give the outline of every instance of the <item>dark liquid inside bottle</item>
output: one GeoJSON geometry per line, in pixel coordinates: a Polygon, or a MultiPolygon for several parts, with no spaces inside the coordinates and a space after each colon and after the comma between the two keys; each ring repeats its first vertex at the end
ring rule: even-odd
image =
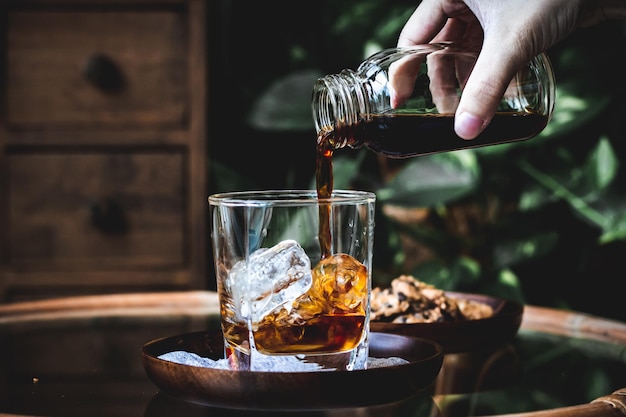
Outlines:
{"type": "Polygon", "coordinates": [[[406,158],[421,155],[467,148],[472,148],[523,140],[533,137],[543,130],[549,120],[547,116],[534,113],[497,113],[483,132],[476,138],[472,140],[465,140],[457,136],[454,130],[454,115],[429,114],[419,115],[404,115],[400,114],[375,116],[370,120],[347,127],[338,133],[348,138],[348,145],[355,148],[363,146],[381,155],[391,158],[406,158]]]}

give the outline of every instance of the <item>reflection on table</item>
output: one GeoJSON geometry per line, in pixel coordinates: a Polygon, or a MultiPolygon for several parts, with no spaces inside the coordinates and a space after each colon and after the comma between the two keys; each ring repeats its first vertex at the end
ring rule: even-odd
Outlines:
{"type": "MultiPolygon", "coordinates": [[[[161,392],[147,376],[141,362],[141,347],[148,341],[168,336],[219,327],[216,293],[200,292],[131,294],[26,302],[0,306],[0,413],[34,416],[222,416],[413,416],[441,417],[519,414],[525,416],[626,416],[626,324],[577,313],[527,306],[520,331],[512,341],[488,350],[447,354],[440,374],[431,387],[401,401],[373,406],[296,412],[245,410],[245,403],[240,410],[224,409],[188,402],[161,392]]],[[[350,387],[337,387],[352,396],[350,387]]]]}

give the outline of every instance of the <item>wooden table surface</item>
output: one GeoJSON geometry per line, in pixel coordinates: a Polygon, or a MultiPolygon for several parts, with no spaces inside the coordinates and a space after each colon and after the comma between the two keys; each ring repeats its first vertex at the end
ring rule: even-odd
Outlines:
{"type": "MultiPolygon", "coordinates": [[[[180,292],[129,293],[123,294],[86,296],[12,303],[0,305],[0,326],[16,326],[30,322],[44,323],[50,321],[57,322],[67,320],[88,320],[95,317],[144,317],[170,315],[188,315],[193,316],[219,314],[218,293],[206,291],[185,291],[180,292]]],[[[590,340],[626,346],[626,324],[621,322],[573,311],[526,305],[524,309],[522,324],[520,330],[533,331],[561,336],[590,340]]],[[[626,417],[626,387],[598,398],[591,402],[574,406],[527,413],[500,415],[508,417],[574,417],[591,416],[626,417]]]]}

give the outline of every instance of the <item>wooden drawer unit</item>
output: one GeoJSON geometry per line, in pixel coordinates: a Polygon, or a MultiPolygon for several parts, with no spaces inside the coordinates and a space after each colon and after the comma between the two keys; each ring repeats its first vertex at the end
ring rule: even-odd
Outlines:
{"type": "Polygon", "coordinates": [[[8,123],[15,126],[69,126],[163,127],[184,127],[188,106],[187,98],[188,72],[185,20],[180,13],[161,11],[62,12],[25,11],[9,13],[8,26],[7,96],[9,104],[7,115],[8,123]]]}
{"type": "Polygon", "coordinates": [[[0,66],[0,301],[95,293],[199,289],[207,287],[206,262],[208,234],[206,228],[207,203],[206,104],[206,0],[13,0],[0,3],[1,32],[0,66]]]}

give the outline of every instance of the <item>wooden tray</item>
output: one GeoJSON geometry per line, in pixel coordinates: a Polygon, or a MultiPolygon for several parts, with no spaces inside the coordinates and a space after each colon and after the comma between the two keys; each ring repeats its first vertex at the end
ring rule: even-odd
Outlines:
{"type": "Polygon", "coordinates": [[[157,358],[164,353],[182,350],[213,359],[223,358],[223,339],[220,331],[190,333],[154,340],[144,345],[142,349],[143,365],[150,379],[164,392],[177,398],[214,406],[244,409],[303,409],[307,410],[362,406],[387,403],[409,397],[431,385],[441,369],[443,358],[443,348],[434,342],[406,336],[378,333],[370,333],[370,357],[382,358],[389,357],[400,357],[408,360],[408,364],[353,371],[295,372],[264,372],[227,370],[185,365],[157,358]]]}

